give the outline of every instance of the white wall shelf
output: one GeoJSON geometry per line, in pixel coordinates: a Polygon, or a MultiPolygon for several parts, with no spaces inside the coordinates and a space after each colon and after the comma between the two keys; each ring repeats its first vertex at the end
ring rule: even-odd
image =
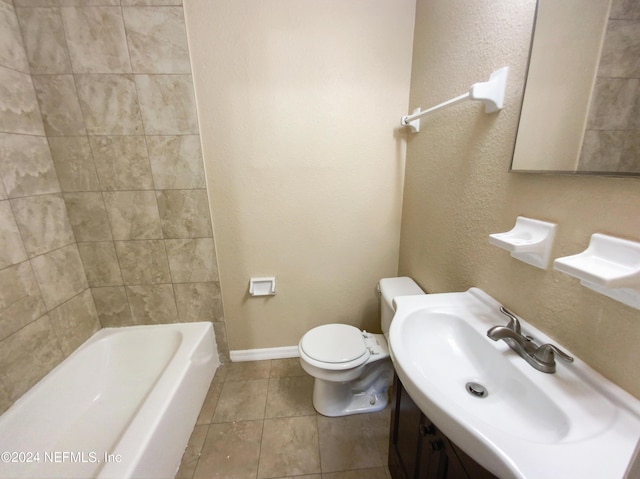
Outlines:
{"type": "Polygon", "coordinates": [[[497,246],[510,252],[511,256],[533,266],[543,269],[548,268],[554,238],[555,234],[556,224],[519,216],[516,220],[514,228],[507,232],[493,234],[489,235],[489,243],[495,246],[497,246]]]}
{"type": "Polygon", "coordinates": [[[579,279],[582,285],[634,308],[640,309],[640,243],[597,233],[592,235],[588,248],[583,252],[575,255],[558,258],[554,261],[554,269],[579,279]]]}

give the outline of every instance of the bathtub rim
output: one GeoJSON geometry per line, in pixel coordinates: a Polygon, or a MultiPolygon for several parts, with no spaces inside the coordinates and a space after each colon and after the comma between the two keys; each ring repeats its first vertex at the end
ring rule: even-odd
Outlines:
{"type": "MultiPolygon", "coordinates": [[[[186,419],[190,425],[185,439],[173,437],[171,442],[179,445],[179,456],[174,469],[161,477],[174,477],[205,398],[215,371],[220,364],[212,322],[172,323],[152,325],[140,325],[104,328],[98,330],[12,404],[0,417],[0,428],[14,416],[23,416],[28,422],[30,401],[42,400],[37,396],[58,377],[61,370],[97,342],[103,341],[114,335],[124,334],[128,331],[151,329],[179,329],[182,335],[180,344],[165,367],[160,376],[141,403],[135,415],[118,438],[111,452],[118,454],[123,447],[135,446],[141,440],[140,446],[148,444],[163,418],[171,406],[171,402],[179,390],[192,365],[200,370],[196,376],[190,379],[190,383],[196,383],[195,392],[190,395],[189,415],[186,419]],[[155,419],[150,419],[148,411],[150,404],[158,408],[155,419]],[[204,347],[204,357],[193,357],[200,347],[204,347]],[[178,374],[179,381],[170,382],[171,374],[178,374]],[[147,419],[146,428],[140,417],[141,412],[147,419]],[[169,396],[160,397],[159,388],[169,396]],[[132,430],[137,431],[132,441],[132,430]]],[[[129,475],[139,468],[140,459],[144,456],[146,447],[137,447],[134,456],[120,463],[104,463],[97,469],[94,478],[119,478],[134,477],[129,475]]],[[[135,477],[152,477],[137,474],[135,477]]],[[[178,452],[173,452],[173,456],[178,456],[178,452]]],[[[195,385],[189,384],[193,390],[195,385]]]]}

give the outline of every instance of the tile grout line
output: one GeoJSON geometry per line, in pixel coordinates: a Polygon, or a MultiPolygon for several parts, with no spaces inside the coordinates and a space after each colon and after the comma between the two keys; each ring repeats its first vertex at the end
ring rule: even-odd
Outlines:
{"type": "Polygon", "coordinates": [[[316,412],[315,418],[317,433],[318,431],[318,456],[321,478],[323,473],[322,462],[322,450],[320,446],[320,431],[319,418],[320,414],[316,412]]]}
{"type": "Polygon", "coordinates": [[[262,423],[262,429],[260,439],[260,444],[258,452],[258,458],[256,466],[256,473],[255,477],[258,479],[260,467],[260,462],[262,455],[264,437],[265,425],[266,413],[268,401],[269,393],[269,389],[271,385],[271,376],[272,360],[269,360],[269,364],[267,378],[267,388],[261,423],[262,423]]]}

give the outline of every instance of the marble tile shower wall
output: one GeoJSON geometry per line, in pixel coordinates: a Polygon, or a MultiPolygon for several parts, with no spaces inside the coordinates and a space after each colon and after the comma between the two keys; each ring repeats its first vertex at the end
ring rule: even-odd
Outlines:
{"type": "Polygon", "coordinates": [[[588,171],[611,171],[611,164],[617,165],[615,171],[624,172],[640,172],[640,61],[640,3],[636,0],[613,0],[602,52],[578,169],[588,171]]]}
{"type": "Polygon", "coordinates": [[[100,327],[206,320],[213,321],[222,356],[228,356],[213,236],[208,205],[183,11],[179,0],[0,0],[0,219],[0,412],[100,327]]]}
{"type": "Polygon", "coordinates": [[[61,361],[89,336],[99,329],[100,325],[48,145],[43,122],[30,73],[29,64],[22,40],[16,11],[10,2],[0,1],[0,378],[0,413],[6,409],[36,382],[61,361]]]}

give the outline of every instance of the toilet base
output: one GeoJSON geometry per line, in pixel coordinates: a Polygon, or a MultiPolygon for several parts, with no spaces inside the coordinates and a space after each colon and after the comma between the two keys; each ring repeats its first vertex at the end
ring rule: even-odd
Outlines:
{"type": "Polygon", "coordinates": [[[375,412],[383,409],[387,406],[389,399],[388,390],[392,383],[393,377],[393,368],[389,358],[366,365],[366,371],[361,378],[355,381],[341,382],[335,382],[314,378],[313,405],[317,412],[325,416],[334,417],[375,412]]]}

